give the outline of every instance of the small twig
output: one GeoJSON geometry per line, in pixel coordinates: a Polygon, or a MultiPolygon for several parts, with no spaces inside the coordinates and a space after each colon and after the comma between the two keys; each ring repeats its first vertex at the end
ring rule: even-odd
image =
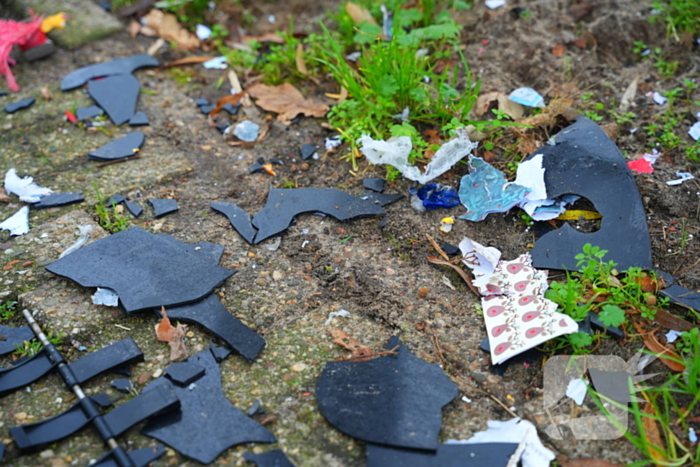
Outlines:
{"type": "Polygon", "coordinates": [[[433,247],[445,260],[446,261],[450,261],[450,259],[446,253],[443,250],[434,240],[429,234],[426,234],[426,236],[429,241],[433,247]]]}
{"type": "Polygon", "coordinates": [[[119,324],[114,324],[115,327],[118,327],[125,330],[129,331],[133,330],[129,328],[119,324]]]}

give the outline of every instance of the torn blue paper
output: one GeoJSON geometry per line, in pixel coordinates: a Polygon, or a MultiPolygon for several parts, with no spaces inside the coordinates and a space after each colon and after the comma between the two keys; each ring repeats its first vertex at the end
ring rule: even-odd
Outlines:
{"type": "Polygon", "coordinates": [[[14,236],[25,235],[29,230],[28,218],[29,212],[29,206],[24,206],[13,215],[1,223],[0,224],[0,230],[6,230],[10,231],[10,234],[14,236]]]}
{"type": "Polygon", "coordinates": [[[688,134],[696,141],[698,141],[700,137],[700,121],[698,121],[689,128],[688,134]]]}
{"type": "MultiPolygon", "coordinates": [[[[452,187],[436,183],[431,183],[417,189],[412,186],[409,190],[412,197],[417,197],[424,210],[434,210],[438,208],[451,208],[460,204],[459,195],[452,187]]],[[[414,205],[413,199],[411,204],[414,205]]]]}
{"type": "Polygon", "coordinates": [[[534,89],[526,87],[522,87],[510,92],[512,93],[508,96],[509,100],[528,107],[535,107],[544,108],[545,106],[544,98],[538,93],[534,89]]]}
{"type": "Polygon", "coordinates": [[[208,69],[224,69],[228,68],[228,63],[226,57],[220,56],[207,61],[203,63],[203,66],[208,69]]]}
{"type": "Polygon", "coordinates": [[[97,305],[101,305],[114,307],[118,306],[118,302],[119,298],[118,294],[114,290],[107,288],[102,288],[98,287],[95,293],[91,297],[93,304],[97,305]]]}
{"type": "Polygon", "coordinates": [[[506,212],[519,203],[530,193],[531,189],[507,181],[503,174],[478,157],[470,157],[470,172],[462,178],[459,190],[459,196],[462,203],[467,209],[467,213],[459,218],[475,221],[482,221],[489,213],[506,212]]]}

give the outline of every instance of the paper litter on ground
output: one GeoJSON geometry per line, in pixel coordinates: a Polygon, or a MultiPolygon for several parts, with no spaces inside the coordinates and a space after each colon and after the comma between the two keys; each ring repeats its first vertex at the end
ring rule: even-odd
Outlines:
{"type": "Polygon", "coordinates": [[[581,406],[585,398],[587,391],[588,381],[584,379],[580,378],[576,378],[569,381],[568,388],[567,386],[566,396],[574,400],[577,405],[581,406]]]}
{"type": "Polygon", "coordinates": [[[101,305],[114,307],[118,306],[118,302],[119,298],[117,293],[113,290],[108,288],[100,288],[98,287],[96,291],[92,296],[92,300],[93,304],[97,305],[101,305]]]}
{"type": "Polygon", "coordinates": [[[698,121],[689,128],[688,134],[697,142],[700,137],[700,121],[698,121]]]}
{"type": "Polygon", "coordinates": [[[204,25],[200,24],[197,24],[195,33],[197,37],[201,40],[205,40],[209,38],[212,34],[212,30],[208,27],[204,25]]]}
{"type": "Polygon", "coordinates": [[[459,243],[459,248],[464,258],[462,262],[470,268],[475,276],[473,283],[480,291],[483,295],[487,292],[486,288],[486,284],[492,275],[501,257],[501,252],[497,248],[491,247],[486,247],[466,237],[459,243]]]}
{"type": "Polygon", "coordinates": [[[375,140],[364,133],[358,141],[361,145],[361,151],[372,164],[388,164],[393,166],[401,172],[403,176],[411,180],[424,184],[448,171],[452,166],[472,152],[479,144],[470,140],[465,129],[461,128],[456,130],[457,137],[442,145],[435,154],[426,168],[424,173],[417,167],[407,161],[412,148],[412,142],[410,137],[406,136],[391,138],[387,141],[375,140]]]}
{"type": "Polygon", "coordinates": [[[6,230],[10,231],[10,234],[16,236],[23,235],[29,232],[29,225],[28,221],[29,211],[29,206],[24,206],[15,213],[0,224],[0,230],[6,230]]]}
{"type": "Polygon", "coordinates": [[[506,5],[506,0],[485,0],[485,5],[490,9],[495,9],[506,5]]]}
{"type": "Polygon", "coordinates": [[[203,66],[207,69],[224,69],[228,68],[228,63],[226,57],[220,56],[207,61],[203,62],[203,66]]]}
{"type": "Polygon", "coordinates": [[[517,418],[506,421],[487,421],[488,430],[477,433],[468,440],[448,440],[446,444],[469,444],[492,443],[518,443],[519,446],[508,465],[509,467],[518,465],[518,461],[522,461],[522,467],[548,467],[551,461],[555,459],[554,453],[543,445],[538,437],[536,428],[531,422],[517,418]]]}
{"type": "Polygon", "coordinates": [[[695,178],[691,173],[687,172],[680,172],[676,171],[675,175],[680,178],[674,180],[670,180],[666,182],[667,185],[672,186],[679,185],[688,180],[694,179],[695,178]]]}
{"type": "Polygon", "coordinates": [[[633,161],[630,161],[627,163],[630,170],[636,171],[639,173],[653,173],[653,165],[662,154],[657,150],[653,148],[652,153],[648,153],[644,154],[639,158],[633,161]]]}
{"type": "Polygon", "coordinates": [[[665,334],[666,339],[668,343],[672,343],[676,341],[678,337],[680,337],[682,333],[674,330],[670,330],[669,332],[665,334]]]}
{"type": "Polygon", "coordinates": [[[33,177],[29,176],[22,178],[17,177],[16,168],[12,168],[7,171],[4,182],[5,189],[8,194],[12,193],[17,195],[22,201],[30,203],[36,203],[40,201],[41,197],[52,194],[54,192],[48,188],[41,187],[33,182],[33,177]]]}
{"type": "Polygon", "coordinates": [[[60,254],[59,259],[69,254],[70,254],[84,246],[93,230],[93,226],[89,224],[78,226],[79,232],[79,239],[70,246],[60,254]]]}
{"type": "Polygon", "coordinates": [[[336,317],[348,317],[350,316],[350,312],[346,310],[342,309],[338,311],[329,312],[328,319],[327,319],[324,324],[326,325],[330,325],[333,318],[336,317]]]}
{"type": "Polygon", "coordinates": [[[527,87],[522,87],[512,91],[508,97],[510,100],[519,104],[529,107],[535,107],[544,108],[545,106],[544,98],[535,90],[527,87]]]}
{"type": "Polygon", "coordinates": [[[650,94],[656,104],[661,105],[665,104],[667,100],[667,98],[663,96],[663,95],[656,91],[650,94]]]}

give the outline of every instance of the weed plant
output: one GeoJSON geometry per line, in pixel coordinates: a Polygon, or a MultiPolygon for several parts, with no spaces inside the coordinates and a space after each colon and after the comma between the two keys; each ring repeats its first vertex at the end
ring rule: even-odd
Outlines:
{"type": "Polygon", "coordinates": [[[667,36],[675,38],[676,41],[680,41],[680,35],[688,33],[696,37],[700,31],[700,3],[696,0],[653,0],[652,6],[657,13],[649,18],[649,22],[665,21],[667,29],[667,36]]]}
{"type": "Polygon", "coordinates": [[[111,233],[116,233],[125,230],[129,228],[129,222],[126,216],[122,216],[118,211],[115,204],[110,205],[111,209],[109,211],[95,183],[93,185],[98,201],[95,209],[98,219],[98,223],[106,230],[111,233]]]}

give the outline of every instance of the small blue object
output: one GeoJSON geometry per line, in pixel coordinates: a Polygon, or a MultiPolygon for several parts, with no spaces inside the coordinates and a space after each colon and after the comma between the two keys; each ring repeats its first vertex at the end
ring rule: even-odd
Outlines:
{"type": "Polygon", "coordinates": [[[430,183],[418,189],[412,188],[409,189],[410,194],[416,194],[421,201],[424,207],[428,210],[434,210],[438,208],[451,208],[460,204],[459,196],[455,190],[449,186],[436,183],[430,183]]]}
{"type": "Polygon", "coordinates": [[[503,173],[494,168],[480,158],[470,156],[470,173],[462,178],[459,190],[460,202],[469,210],[459,218],[475,221],[482,221],[489,213],[506,212],[525,198],[531,189],[507,181],[503,173]]]}
{"type": "Polygon", "coordinates": [[[530,107],[545,107],[544,99],[541,95],[531,88],[526,87],[522,87],[512,91],[508,98],[512,101],[525,106],[530,107]]]}
{"type": "Polygon", "coordinates": [[[259,125],[249,120],[245,120],[240,123],[236,125],[233,132],[236,137],[242,141],[249,142],[253,142],[257,139],[260,129],[259,125]]]}

